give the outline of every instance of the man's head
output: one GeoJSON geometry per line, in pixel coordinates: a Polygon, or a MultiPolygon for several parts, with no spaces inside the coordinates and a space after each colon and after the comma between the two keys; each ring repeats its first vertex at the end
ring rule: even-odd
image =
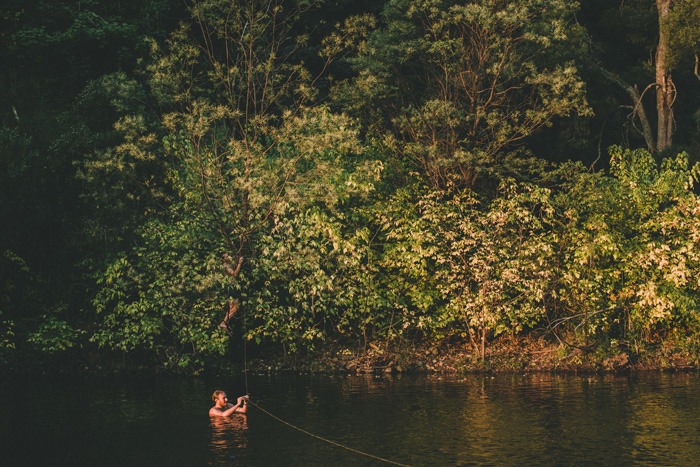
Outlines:
{"type": "Polygon", "coordinates": [[[221,405],[225,405],[227,401],[227,397],[225,392],[221,390],[216,390],[212,395],[212,399],[216,404],[221,405]]]}

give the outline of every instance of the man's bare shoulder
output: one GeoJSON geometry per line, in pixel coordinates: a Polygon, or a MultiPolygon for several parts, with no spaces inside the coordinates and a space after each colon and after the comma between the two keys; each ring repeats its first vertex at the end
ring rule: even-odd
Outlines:
{"type": "Polygon", "coordinates": [[[224,411],[234,406],[231,404],[226,404],[228,405],[224,408],[220,408],[215,406],[210,408],[209,413],[210,416],[224,416],[224,411]]]}

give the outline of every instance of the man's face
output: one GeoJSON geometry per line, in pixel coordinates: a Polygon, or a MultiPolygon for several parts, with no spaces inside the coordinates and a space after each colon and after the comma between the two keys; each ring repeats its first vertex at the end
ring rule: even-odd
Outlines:
{"type": "Polygon", "coordinates": [[[228,399],[225,393],[223,393],[219,395],[216,401],[217,406],[222,407],[226,406],[228,399]]]}

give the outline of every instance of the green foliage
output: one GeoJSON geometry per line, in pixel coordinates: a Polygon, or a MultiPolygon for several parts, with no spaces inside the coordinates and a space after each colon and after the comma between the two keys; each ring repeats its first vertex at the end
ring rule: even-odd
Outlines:
{"type": "Polygon", "coordinates": [[[156,357],[156,361],[172,369],[193,365],[188,369],[195,370],[201,365],[203,357],[223,354],[227,348],[229,334],[216,325],[226,298],[225,277],[219,266],[216,251],[212,245],[212,232],[208,230],[206,220],[200,217],[183,216],[183,206],[174,205],[164,219],[151,219],[140,232],[141,242],[133,251],[113,262],[100,279],[101,288],[93,303],[100,317],[100,326],[90,339],[100,346],[125,352],[143,351],[156,357]]]}
{"type": "MultiPolygon", "coordinates": [[[[363,98],[362,104],[382,111],[358,110],[365,114],[385,116],[383,122],[377,126],[381,132],[392,129],[387,144],[401,155],[407,165],[419,169],[433,187],[444,188],[456,184],[462,187],[473,187],[477,176],[490,172],[502,172],[508,155],[524,154],[522,143],[556,118],[590,113],[584,95],[584,86],[573,61],[572,42],[579,39],[578,28],[573,21],[576,3],[556,0],[541,2],[470,1],[465,3],[440,0],[396,0],[388,3],[384,13],[387,25],[371,35],[367,46],[356,61],[359,76],[355,79],[355,88],[339,88],[341,102],[349,101],[342,95],[349,93],[352,99],[363,98]]],[[[358,108],[358,103],[350,103],[351,108],[358,108]]]]}
{"type": "MultiPolygon", "coordinates": [[[[275,288],[260,288],[254,277],[265,277],[268,283],[281,273],[269,266],[260,250],[272,251],[283,218],[295,224],[295,217],[318,205],[331,209],[351,198],[370,194],[382,164],[354,156],[362,151],[354,123],[345,116],[333,114],[324,107],[283,107],[308,97],[298,93],[309,79],[301,67],[277,60],[289,37],[291,25],[279,20],[298,21],[299,11],[248,2],[243,9],[225,2],[200,2],[193,7],[193,18],[206,28],[203,41],[213,41],[203,55],[183,28],[173,35],[166,49],[154,48],[155,60],[149,71],[157,100],[174,102],[180,109],[162,116],[169,135],[163,139],[163,148],[174,163],[167,177],[177,199],[167,216],[151,220],[142,231],[141,245],[113,264],[102,279],[102,289],[95,303],[106,324],[92,339],[102,346],[127,351],[142,349],[155,352],[170,366],[191,364],[191,359],[224,352],[229,336],[219,325],[227,298],[234,295],[250,313],[249,336],[287,344],[316,342],[322,334],[314,329],[314,315],[334,314],[345,302],[326,304],[327,284],[322,274],[286,279],[275,288]],[[243,41],[262,55],[250,56],[241,50],[225,58],[216,50],[223,42],[243,41]],[[226,277],[221,259],[226,253],[245,264],[243,271],[226,277]],[[313,307],[299,298],[310,289],[313,307]],[[195,66],[195,75],[178,72],[195,66]],[[212,95],[211,89],[227,91],[212,95]]],[[[308,269],[304,261],[301,257],[296,268],[308,269]]],[[[285,55],[289,61],[296,45],[285,55]]]]}
{"type": "Polygon", "coordinates": [[[4,354],[15,349],[16,348],[15,339],[15,325],[14,321],[10,320],[4,320],[0,322],[0,355],[4,354]]]}
{"type": "Polygon", "coordinates": [[[670,62],[671,66],[677,65],[679,61],[688,55],[693,55],[697,56],[700,51],[700,2],[697,0],[681,0],[674,2],[668,16],[661,26],[669,31],[670,47],[670,53],[671,57],[670,62]]]}
{"type": "Polygon", "coordinates": [[[483,352],[486,340],[499,334],[528,332],[536,328],[547,328],[572,345],[604,345],[607,339],[617,339],[638,346],[665,337],[674,329],[697,329],[697,270],[698,225],[694,220],[698,199],[691,189],[700,172],[699,166],[690,167],[684,153],[657,164],[647,151],[611,148],[611,174],[590,173],[578,164],[566,164],[557,170],[558,182],[552,189],[525,183],[503,182],[496,198],[486,205],[467,191],[453,193],[414,187],[401,190],[380,210],[379,220],[388,241],[382,257],[382,268],[396,300],[390,305],[400,313],[405,335],[418,331],[428,338],[470,337],[477,351],[483,352]]]}
{"type": "Polygon", "coordinates": [[[64,352],[75,347],[77,345],[80,338],[85,332],[74,328],[67,322],[58,318],[53,315],[43,315],[41,323],[37,330],[28,337],[27,341],[36,348],[47,353],[53,353],[64,352]]]}
{"type": "Polygon", "coordinates": [[[76,166],[76,177],[83,185],[82,201],[93,209],[93,213],[85,222],[86,241],[103,244],[107,239],[115,249],[128,241],[135,227],[143,222],[143,217],[153,214],[157,208],[168,200],[170,188],[165,181],[165,161],[159,155],[158,133],[162,132],[156,115],[146,110],[146,104],[151,99],[143,84],[123,73],[113,73],[91,82],[76,99],[74,110],[78,115],[89,115],[100,110],[104,116],[103,120],[75,121],[75,133],[91,135],[92,139],[88,141],[64,136],[66,146],[83,147],[87,153],[76,166]]]}
{"type": "MultiPolygon", "coordinates": [[[[564,160],[572,153],[552,157],[551,140],[562,145],[559,128],[579,127],[593,148],[586,91],[596,90],[597,124],[619,109],[613,91],[580,77],[581,60],[593,65],[599,52],[623,79],[648,76],[647,48],[656,42],[654,5],[638,0],[611,7],[593,0],[582,5],[561,0],[515,1],[389,0],[379,18],[348,2],[257,0],[196,0],[182,16],[171,0],[108,2],[67,0],[13,5],[0,16],[8,47],[0,52],[8,64],[0,78],[7,107],[0,112],[0,189],[6,202],[0,208],[3,282],[0,291],[0,352],[9,353],[26,343],[44,352],[62,354],[87,344],[137,357],[173,370],[198,371],[211,359],[227,355],[240,339],[293,352],[339,343],[344,346],[411,341],[468,341],[482,358],[491,340],[503,334],[551,333],[563,343],[581,347],[642,349],[667,341],[691,343],[700,333],[698,294],[700,286],[700,204],[694,190],[700,170],[689,163],[694,151],[657,161],[645,151],[611,147],[609,172],[593,172],[577,162],[547,168],[533,153],[564,160]],[[606,47],[588,47],[583,24],[606,31],[606,47]],[[225,317],[235,300],[241,305],[236,315],[225,317]],[[553,132],[536,140],[550,126],[553,132]]],[[[665,27],[673,29],[672,48],[680,65],[697,50],[696,0],[677,1],[665,27]]],[[[683,102],[692,113],[693,99],[683,102]]],[[[611,137],[601,134],[600,147],[611,137]]]]}
{"type": "MultiPolygon", "coordinates": [[[[347,162],[348,152],[359,149],[351,122],[343,116],[333,116],[320,107],[303,112],[303,117],[283,116],[282,125],[269,133],[266,147],[247,147],[244,141],[231,140],[222,154],[218,146],[206,147],[181,137],[166,137],[165,148],[181,163],[169,176],[181,202],[172,205],[169,216],[150,220],[143,229],[138,247],[112,264],[100,281],[102,288],[94,303],[103,320],[103,326],[92,338],[101,346],[126,351],[143,350],[154,351],[170,366],[189,364],[193,357],[224,353],[229,335],[218,325],[226,297],[240,296],[243,308],[250,310],[249,337],[293,345],[300,339],[310,345],[324,335],[313,327],[319,316],[338,316],[350,301],[336,291],[331,294],[332,280],[315,268],[326,267],[330,276],[343,260],[349,268],[359,260],[332,257],[330,250],[319,256],[326,232],[333,243],[342,242],[339,224],[331,222],[314,205],[331,209],[353,197],[369,194],[382,166],[372,161],[347,162]],[[221,259],[235,240],[243,241],[251,257],[246,260],[248,270],[232,282],[224,273],[221,259]],[[284,246],[297,245],[300,250],[285,253],[284,246]],[[295,279],[294,271],[302,272],[295,279]]],[[[226,111],[203,106],[196,121],[183,119],[181,134],[196,127],[200,135],[218,131],[217,119],[229,115],[226,111]]],[[[342,252],[351,250],[346,240],[342,252]]],[[[358,276],[347,272],[347,281],[358,276]]],[[[345,282],[337,288],[346,291],[345,282]]]]}
{"type": "Polygon", "coordinates": [[[129,101],[125,97],[117,106],[105,99],[112,72],[119,70],[120,81],[125,82],[143,48],[140,44],[144,34],[157,35],[162,29],[161,20],[171,16],[170,0],[106,2],[101,0],[19,1],[4,2],[0,16],[2,24],[0,58],[4,66],[0,75],[0,101],[4,103],[0,115],[0,189],[3,201],[0,208],[2,285],[0,303],[4,318],[13,318],[16,347],[21,348],[31,337],[40,349],[61,351],[73,338],[70,329],[79,332],[90,323],[89,302],[95,287],[91,274],[104,257],[112,254],[130,228],[135,214],[110,208],[131,195],[134,184],[110,191],[111,183],[96,183],[97,178],[76,180],[75,171],[84,169],[97,154],[118,143],[112,126],[117,116],[144,110],[137,105],[148,105],[139,95],[129,101]],[[48,309],[55,320],[45,321],[48,309]]]}
{"type": "MultiPolygon", "coordinates": [[[[491,330],[494,336],[504,332],[519,333],[541,323],[545,314],[545,300],[554,272],[551,267],[554,256],[552,229],[555,214],[549,199],[549,190],[526,184],[504,182],[500,189],[500,196],[489,205],[486,212],[472,212],[468,223],[460,222],[456,238],[445,246],[450,248],[445,262],[450,265],[450,272],[445,271],[444,284],[462,283],[465,290],[450,290],[450,285],[443,293],[449,297],[462,297],[449,305],[456,311],[460,309],[466,316],[469,329],[479,329],[482,334],[491,330]]],[[[439,237],[446,238],[450,232],[446,232],[439,237]]]]}
{"type": "Polygon", "coordinates": [[[487,335],[497,335],[506,332],[518,333],[531,328],[542,321],[546,310],[545,299],[553,274],[551,264],[554,253],[551,228],[555,214],[549,199],[549,191],[530,185],[518,185],[511,181],[502,185],[499,197],[487,206],[483,206],[469,191],[450,193],[431,191],[410,195],[407,199],[403,192],[392,201],[393,209],[385,210],[381,222],[392,242],[384,257],[384,266],[393,279],[393,287],[401,301],[393,305],[403,311],[403,329],[418,329],[429,336],[441,338],[453,336],[470,337],[478,350],[487,335]]]}
{"type": "Polygon", "coordinates": [[[0,322],[4,324],[0,328],[0,343],[0,349],[13,350],[18,343],[24,342],[28,334],[32,329],[34,322],[45,306],[41,291],[42,285],[35,271],[27,264],[26,260],[13,251],[5,250],[0,258],[0,270],[2,274],[2,281],[0,281],[0,322]]]}
{"type": "Polygon", "coordinates": [[[665,335],[676,325],[697,324],[697,279],[699,262],[697,252],[699,231],[697,221],[698,198],[693,192],[693,187],[700,175],[699,165],[689,167],[687,154],[680,154],[673,158],[664,159],[658,168],[650,155],[642,151],[629,151],[625,153],[618,149],[613,149],[613,172],[627,194],[626,199],[630,213],[636,216],[637,224],[623,260],[626,282],[620,293],[629,300],[630,326],[636,334],[649,340],[653,339],[655,331],[665,335]]]}
{"type": "Polygon", "coordinates": [[[693,219],[698,200],[692,189],[700,170],[697,165],[690,167],[685,153],[657,164],[649,153],[643,150],[626,150],[611,148],[611,177],[577,171],[565,176],[567,192],[560,193],[556,204],[565,216],[559,241],[565,268],[559,280],[558,309],[574,319],[578,329],[601,338],[621,338],[635,343],[652,342],[666,335],[676,326],[694,330],[697,325],[697,282],[689,278],[697,276],[697,222],[693,219]]]}
{"type": "Polygon", "coordinates": [[[606,0],[591,0],[581,3],[580,20],[586,27],[591,46],[588,58],[588,73],[583,74],[587,82],[589,100],[596,115],[590,122],[589,152],[595,152],[593,141],[598,140],[598,150],[613,145],[654,147],[654,113],[668,113],[658,107],[651,113],[658,88],[655,66],[663,61],[664,73],[671,73],[673,96],[668,103],[673,111],[673,148],[668,150],[669,155],[682,150],[687,150],[692,160],[696,160],[698,144],[697,125],[693,116],[700,106],[697,93],[698,73],[694,63],[697,56],[700,30],[697,21],[700,4],[695,0],[681,0],[652,2],[645,0],[627,0],[623,2],[610,2],[606,0]],[[646,132],[636,119],[636,112],[630,112],[630,105],[635,106],[638,99],[642,101],[650,127],[646,132]],[[664,52],[665,58],[660,62],[655,56],[660,46],[659,41],[661,34],[668,39],[664,52]],[[659,19],[659,8],[663,3],[669,7],[668,14],[659,19]],[[638,93],[638,97],[631,98],[630,91],[638,93]],[[601,67],[613,74],[601,73],[601,67]]]}
{"type": "Polygon", "coordinates": [[[589,335],[609,331],[606,315],[611,306],[609,299],[613,294],[620,274],[617,268],[620,245],[626,235],[627,225],[620,215],[624,212],[618,195],[615,191],[616,182],[603,173],[590,173],[579,164],[566,164],[560,169],[561,187],[556,193],[554,203],[559,214],[556,228],[558,260],[555,264],[559,270],[552,291],[552,300],[549,316],[550,325],[556,333],[558,327],[565,324],[587,339],[589,335]]]}
{"type": "Polygon", "coordinates": [[[254,263],[253,274],[260,282],[251,288],[249,304],[251,322],[247,338],[261,342],[265,340],[281,343],[290,350],[310,348],[337,337],[351,338],[368,333],[369,327],[381,321],[384,300],[381,289],[373,286],[377,273],[377,265],[373,260],[369,232],[366,228],[354,228],[345,220],[315,207],[292,216],[274,219],[272,229],[260,239],[260,254],[254,263]]]}
{"type": "Polygon", "coordinates": [[[381,269],[384,275],[383,282],[387,288],[390,307],[397,313],[397,326],[399,334],[409,337],[417,333],[431,335],[430,315],[439,303],[440,296],[435,279],[433,263],[429,260],[435,253],[436,225],[421,214],[420,201],[429,195],[429,190],[419,184],[413,184],[399,190],[385,203],[379,205],[376,209],[377,222],[386,238],[381,258],[381,269]]]}

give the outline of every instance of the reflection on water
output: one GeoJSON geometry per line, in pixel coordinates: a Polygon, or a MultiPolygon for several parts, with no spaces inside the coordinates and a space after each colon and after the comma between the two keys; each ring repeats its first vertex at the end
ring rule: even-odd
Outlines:
{"type": "Polygon", "coordinates": [[[209,444],[211,455],[210,465],[231,465],[233,462],[240,466],[245,460],[245,450],[247,446],[247,433],[248,429],[247,420],[247,416],[242,414],[235,414],[230,417],[210,417],[210,432],[211,436],[209,444]]]}
{"type": "Polygon", "coordinates": [[[629,428],[632,435],[632,447],[635,459],[642,463],[653,463],[655,459],[664,459],[665,465],[691,465],[690,462],[697,464],[697,460],[700,449],[700,421],[699,414],[700,398],[698,394],[698,379],[690,375],[680,375],[666,384],[655,384],[648,390],[643,392],[639,391],[635,398],[630,402],[630,413],[629,428]],[[688,422],[694,419],[694,423],[688,422]]]}
{"type": "MultiPolygon", "coordinates": [[[[373,455],[416,466],[523,465],[654,465],[695,466],[700,458],[700,375],[650,373],[625,376],[576,377],[543,374],[449,379],[426,376],[249,376],[249,389],[254,403],[280,418],[311,433],[373,455]]],[[[0,378],[0,463],[4,466],[44,465],[49,466],[200,466],[348,466],[385,464],[324,442],[293,429],[252,406],[247,416],[209,417],[210,393],[219,386],[232,393],[244,393],[239,375],[214,380],[141,378],[103,380],[99,379],[69,380],[0,378]]]]}

